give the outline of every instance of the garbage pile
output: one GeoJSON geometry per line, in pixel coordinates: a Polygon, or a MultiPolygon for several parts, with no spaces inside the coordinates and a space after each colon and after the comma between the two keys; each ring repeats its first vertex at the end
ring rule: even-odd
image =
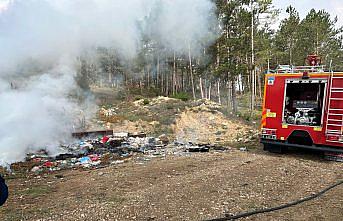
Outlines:
{"type": "MultiPolygon", "coordinates": [[[[114,133],[111,135],[106,135],[107,131],[100,134],[102,135],[86,132],[85,134],[89,137],[79,138],[76,143],[60,146],[61,154],[51,157],[46,151],[42,150],[36,153],[27,154],[26,162],[30,162],[34,165],[30,171],[34,173],[49,172],[75,168],[100,168],[112,164],[121,164],[130,159],[134,159],[138,164],[142,164],[154,158],[158,157],[163,159],[168,155],[187,156],[195,152],[209,152],[210,149],[223,151],[227,150],[226,148],[213,146],[206,144],[201,144],[174,142],[170,142],[166,135],[162,135],[157,138],[155,137],[148,137],[143,133],[137,133],[133,134],[127,133],[114,133]]],[[[80,136],[79,132],[76,136],[80,136]]]]}

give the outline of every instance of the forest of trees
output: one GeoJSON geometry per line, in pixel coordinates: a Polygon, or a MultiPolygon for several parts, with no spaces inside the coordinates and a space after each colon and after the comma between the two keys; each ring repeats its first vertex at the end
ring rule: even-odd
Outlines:
{"type": "MultiPolygon", "coordinates": [[[[121,58],[114,49],[104,48],[97,48],[96,58],[85,55],[80,58],[80,69],[78,79],[81,87],[98,86],[106,86],[126,88],[137,88],[143,90],[153,89],[158,95],[169,96],[180,94],[187,94],[192,99],[206,98],[227,105],[230,111],[235,113],[239,107],[239,97],[249,97],[249,108],[253,110],[259,107],[263,94],[264,74],[281,64],[298,65],[305,65],[305,60],[308,54],[318,54],[322,59],[322,64],[335,70],[343,70],[343,29],[336,26],[337,18],[331,17],[329,13],[323,10],[317,11],[313,9],[302,19],[296,9],[290,6],[287,9],[287,18],[283,19],[276,31],[272,28],[279,15],[279,11],[273,7],[272,0],[213,0],[218,8],[213,12],[218,21],[214,30],[218,35],[215,41],[200,48],[194,48],[190,41],[187,53],[180,53],[171,49],[160,46],[158,40],[148,36],[142,36],[142,44],[139,53],[133,61],[128,62],[121,58]]],[[[198,41],[196,45],[203,45],[198,41]]]]}

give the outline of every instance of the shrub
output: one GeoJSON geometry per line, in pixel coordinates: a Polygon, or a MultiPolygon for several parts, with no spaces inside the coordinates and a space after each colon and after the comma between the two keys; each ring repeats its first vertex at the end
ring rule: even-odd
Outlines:
{"type": "Polygon", "coordinates": [[[143,102],[144,105],[147,105],[151,102],[147,99],[144,99],[143,102]]]}
{"type": "Polygon", "coordinates": [[[190,97],[188,93],[184,92],[180,92],[178,93],[177,93],[171,96],[171,98],[179,99],[183,101],[187,101],[190,100],[190,97]]]}

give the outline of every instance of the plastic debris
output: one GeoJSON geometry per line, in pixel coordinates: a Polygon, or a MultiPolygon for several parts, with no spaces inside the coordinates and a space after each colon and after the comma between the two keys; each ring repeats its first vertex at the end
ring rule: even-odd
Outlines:
{"type": "Polygon", "coordinates": [[[31,170],[31,172],[35,173],[41,171],[41,168],[38,166],[34,166],[31,170]]]}
{"type": "Polygon", "coordinates": [[[48,167],[49,168],[54,166],[54,163],[52,162],[48,162],[50,161],[46,162],[42,165],[45,167],[48,167]]]}
{"type": "Polygon", "coordinates": [[[85,157],[83,157],[79,159],[80,163],[83,164],[88,164],[92,162],[91,158],[87,156],[85,157]]]}
{"type": "Polygon", "coordinates": [[[89,135],[89,137],[83,137],[74,143],[66,144],[62,145],[59,147],[61,154],[51,157],[46,151],[42,150],[36,153],[28,154],[26,161],[34,162],[34,166],[30,169],[32,173],[50,172],[74,168],[98,168],[105,165],[116,165],[125,163],[127,158],[134,158],[134,161],[138,164],[144,164],[155,158],[159,158],[163,159],[168,155],[188,156],[195,152],[209,152],[211,148],[215,151],[224,151],[228,148],[217,148],[208,144],[196,144],[191,142],[187,143],[179,142],[170,143],[169,138],[164,134],[158,137],[148,137],[143,133],[136,133],[130,134],[125,132],[121,133],[113,133],[113,135],[106,134],[102,135],[89,132],[85,133],[81,133],[77,135],[89,135]]]}

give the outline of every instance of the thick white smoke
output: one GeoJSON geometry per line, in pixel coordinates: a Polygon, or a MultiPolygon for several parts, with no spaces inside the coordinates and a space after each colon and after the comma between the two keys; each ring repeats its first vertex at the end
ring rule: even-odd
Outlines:
{"type": "Polygon", "coordinates": [[[68,99],[68,93],[75,88],[72,70],[67,67],[59,67],[59,69],[28,79],[29,84],[15,90],[11,89],[7,82],[0,82],[0,100],[1,106],[0,111],[1,121],[0,119],[1,151],[0,155],[2,163],[12,162],[23,158],[26,151],[35,150],[42,148],[47,148],[52,154],[56,151],[55,147],[60,142],[65,141],[70,135],[74,118],[80,113],[73,113],[73,110],[78,110],[79,107],[68,99]]]}
{"type": "Polygon", "coordinates": [[[81,105],[69,98],[78,88],[74,79],[76,75],[77,57],[82,51],[99,46],[115,48],[125,58],[133,57],[139,47],[141,36],[148,33],[158,38],[161,44],[181,53],[187,51],[190,43],[194,49],[197,44],[213,41],[213,35],[209,35],[214,25],[209,17],[214,7],[210,0],[10,0],[9,4],[3,5],[0,11],[0,164],[11,163],[23,159],[27,150],[36,150],[46,146],[53,153],[57,145],[69,137],[76,114],[81,105]]]}

